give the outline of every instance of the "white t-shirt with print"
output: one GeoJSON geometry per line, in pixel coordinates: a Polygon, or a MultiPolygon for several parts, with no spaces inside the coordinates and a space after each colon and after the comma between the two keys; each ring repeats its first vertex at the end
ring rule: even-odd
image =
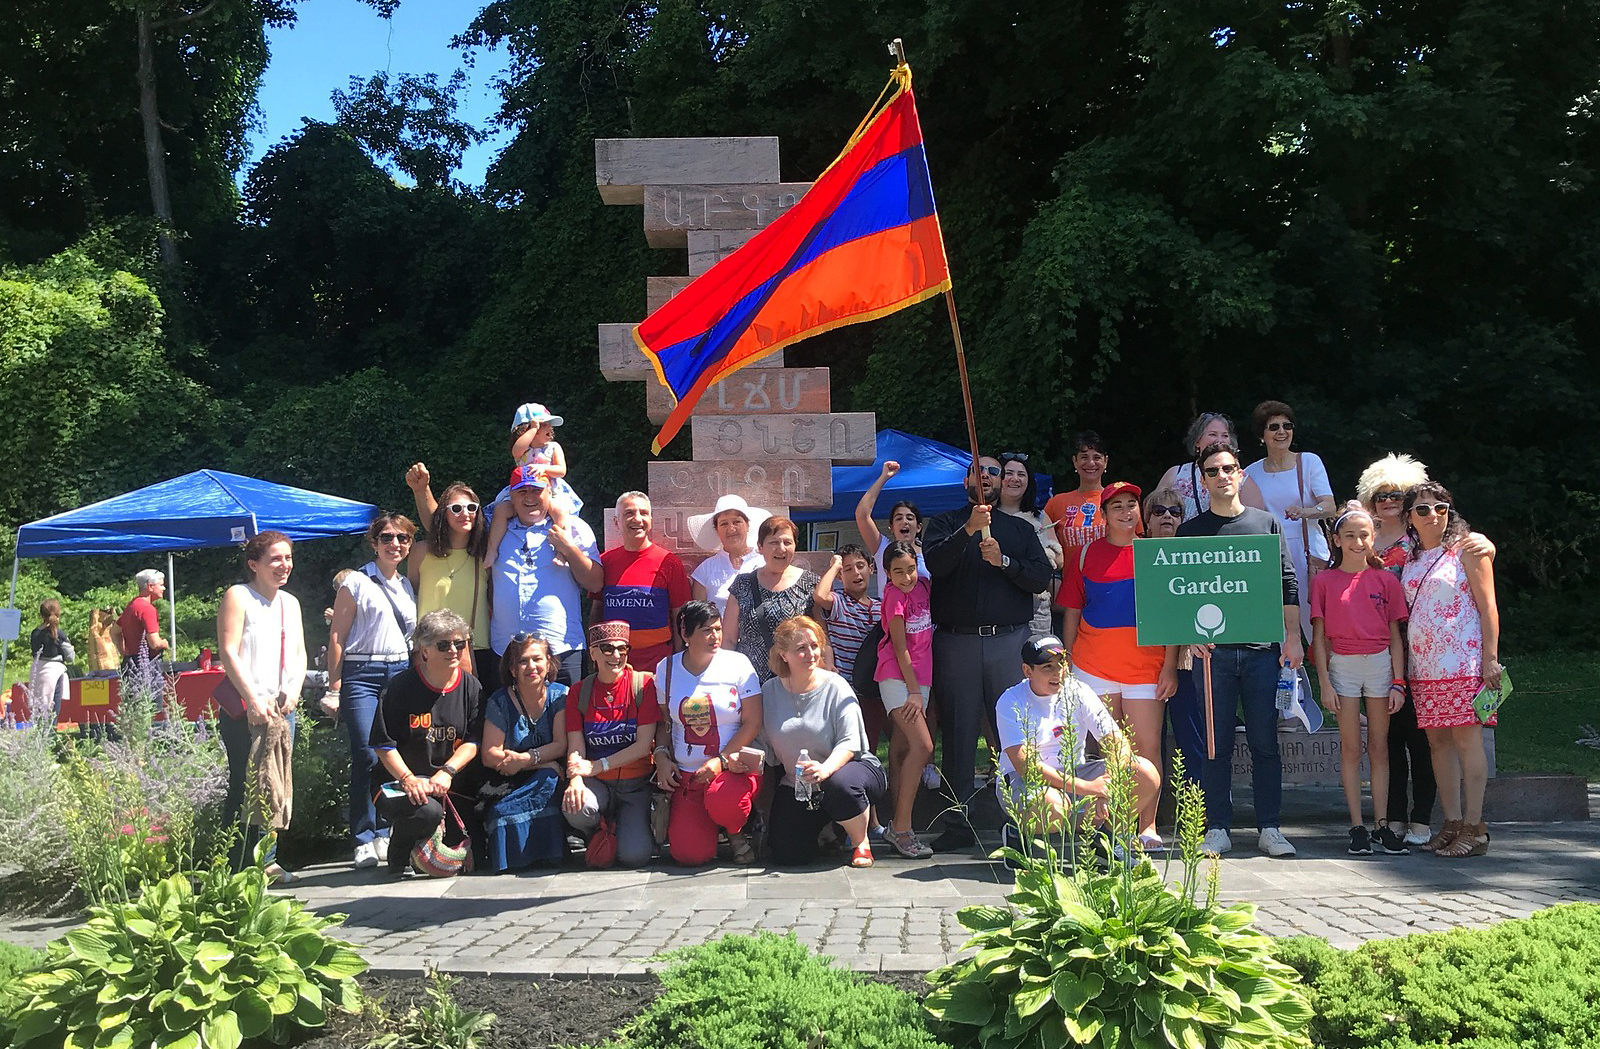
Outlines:
{"type": "Polygon", "coordinates": [[[682,666],[682,652],[664,659],[657,664],[655,679],[659,703],[671,729],[673,757],[680,771],[695,772],[709,759],[723,753],[741,726],[745,699],[761,694],[761,684],[753,666],[744,655],[732,649],[719,649],[704,672],[696,676],[682,666]]]}
{"type": "Polygon", "coordinates": [[[1020,782],[1021,773],[1007,752],[1011,747],[1033,742],[1040,763],[1068,776],[1084,762],[1086,742],[1090,736],[1098,740],[1117,729],[1111,713],[1090,687],[1074,678],[1065,681],[1065,695],[1037,696],[1026,679],[1007,689],[997,700],[996,715],[1003,770],[1020,782]],[[1073,725],[1073,750],[1065,764],[1062,749],[1069,717],[1073,725]]]}

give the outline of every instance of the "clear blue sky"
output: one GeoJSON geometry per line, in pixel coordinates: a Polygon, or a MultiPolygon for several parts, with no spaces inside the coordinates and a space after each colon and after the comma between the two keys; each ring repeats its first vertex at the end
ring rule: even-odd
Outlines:
{"type": "MultiPolygon", "coordinates": [[[[251,136],[248,168],[269,148],[298,129],[304,116],[332,122],[335,115],[330,98],[335,89],[348,90],[350,76],[368,77],[384,69],[393,74],[437,72],[441,83],[466,62],[466,53],[449,48],[450,40],[470,23],[481,5],[463,0],[403,0],[393,18],[387,22],[359,0],[307,0],[298,6],[298,21],[294,27],[269,31],[270,60],[257,98],[266,126],[251,136]]],[[[477,52],[474,66],[467,70],[469,84],[460,99],[459,117],[485,130],[499,103],[493,82],[508,63],[503,51],[477,52]]],[[[468,152],[456,177],[474,186],[482,183],[487,166],[509,138],[507,131],[497,131],[493,138],[468,152]]]]}

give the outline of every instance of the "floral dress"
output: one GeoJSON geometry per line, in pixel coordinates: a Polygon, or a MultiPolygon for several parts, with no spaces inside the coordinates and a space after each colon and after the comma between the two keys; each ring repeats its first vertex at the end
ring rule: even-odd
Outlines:
{"type": "MultiPolygon", "coordinates": [[[[552,499],[563,507],[568,514],[575,515],[579,513],[584,505],[581,499],[565,477],[550,478],[552,499]]],[[[560,446],[553,441],[541,446],[528,448],[518,462],[518,466],[550,466],[554,458],[554,450],[560,446]]]]}
{"type": "MultiPolygon", "coordinates": [[[[1480,614],[1470,588],[1459,550],[1423,550],[1403,567],[1401,579],[1410,613],[1408,631],[1408,677],[1419,726],[1425,729],[1465,726],[1479,723],[1471,702],[1482,686],[1482,639],[1480,614]]],[[[1486,724],[1495,725],[1493,716],[1486,724]]]]}
{"type": "Polygon", "coordinates": [[[750,660],[763,684],[774,677],[768,662],[768,655],[772,647],[777,626],[787,619],[805,614],[810,606],[820,577],[806,569],[795,584],[781,591],[770,591],[760,585],[755,571],[743,573],[736,577],[729,589],[729,601],[737,601],[739,610],[739,636],[734,647],[750,660]]]}

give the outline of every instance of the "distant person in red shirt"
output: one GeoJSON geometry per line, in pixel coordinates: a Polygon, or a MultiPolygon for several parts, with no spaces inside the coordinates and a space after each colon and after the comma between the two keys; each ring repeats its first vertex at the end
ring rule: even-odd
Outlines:
{"type": "Polygon", "coordinates": [[[679,648],[676,632],[677,613],[691,598],[691,583],[679,557],[651,541],[652,509],[648,495],[635,491],[622,494],[616,504],[623,544],[606,551],[599,556],[605,577],[600,592],[591,595],[594,605],[591,622],[620,621],[629,624],[631,645],[630,664],[649,671],[679,648]]]}
{"type": "Polygon", "coordinates": [[[169,642],[161,637],[159,631],[159,616],[153,601],[165,596],[165,578],[163,573],[153,569],[139,571],[135,577],[138,593],[118,618],[121,640],[124,673],[135,667],[144,659],[152,659],[170,648],[169,642]],[[145,647],[141,651],[141,641],[145,647]]]}

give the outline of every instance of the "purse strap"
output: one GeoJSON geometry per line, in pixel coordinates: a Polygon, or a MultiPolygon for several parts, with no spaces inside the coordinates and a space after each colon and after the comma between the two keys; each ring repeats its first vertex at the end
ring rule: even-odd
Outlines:
{"type": "Polygon", "coordinates": [[[463,834],[466,835],[466,829],[464,823],[448,793],[446,793],[441,796],[442,805],[444,809],[454,821],[463,834]]]}
{"type": "Polygon", "coordinates": [[[390,605],[403,638],[404,645],[409,650],[415,624],[407,619],[402,612],[398,604],[376,570],[364,570],[364,574],[376,584],[390,605]]]}

